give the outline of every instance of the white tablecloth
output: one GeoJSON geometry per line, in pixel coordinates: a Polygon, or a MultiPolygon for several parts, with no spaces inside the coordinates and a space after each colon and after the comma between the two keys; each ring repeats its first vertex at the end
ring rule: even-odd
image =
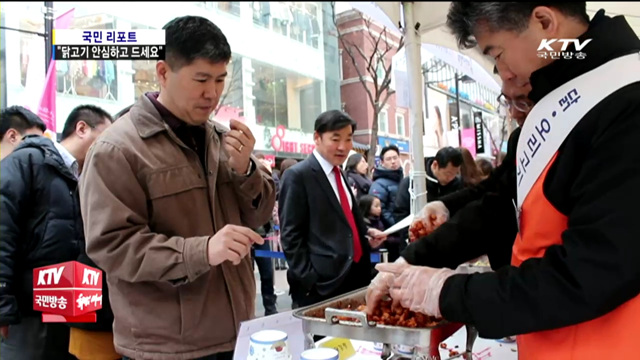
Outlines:
{"type": "MultiPolygon", "coordinates": [[[[250,341],[250,335],[258,331],[268,329],[285,331],[288,335],[289,349],[293,359],[297,360],[304,349],[304,335],[301,320],[294,317],[292,311],[260,318],[242,323],[236,345],[234,356],[234,360],[246,360],[250,341]]],[[[479,338],[475,341],[473,349],[473,360],[518,360],[516,343],[503,343],[493,340],[479,338]]],[[[464,352],[466,341],[466,329],[463,327],[442,343],[446,345],[446,349],[440,348],[440,353],[442,360],[449,358],[449,350],[454,350],[460,352],[464,352]]],[[[380,351],[375,351],[373,342],[350,340],[357,354],[350,360],[380,360],[380,351]]],[[[318,342],[317,346],[332,338],[328,337],[318,342]]]]}

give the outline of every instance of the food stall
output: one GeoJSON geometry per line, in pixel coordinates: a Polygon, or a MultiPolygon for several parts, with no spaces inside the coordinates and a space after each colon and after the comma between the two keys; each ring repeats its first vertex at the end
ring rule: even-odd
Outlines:
{"type": "MultiPolygon", "coordinates": [[[[250,337],[263,330],[281,330],[287,337],[286,354],[279,354],[285,356],[255,357],[261,360],[298,360],[301,353],[306,350],[316,348],[329,348],[339,350],[339,360],[409,359],[434,360],[470,359],[477,360],[497,359],[502,360],[517,360],[517,347],[513,339],[492,340],[480,338],[475,328],[458,323],[452,323],[442,319],[438,319],[404,309],[391,309],[391,302],[386,298],[370,317],[364,311],[365,300],[367,288],[363,288],[326,301],[303,308],[266,317],[258,318],[242,323],[235,350],[234,360],[255,359],[250,356],[252,348],[250,337]]],[[[491,271],[486,258],[482,257],[459,267],[458,271],[470,273],[491,271]]]]}
{"type": "MultiPolygon", "coordinates": [[[[419,313],[400,307],[392,307],[392,302],[390,298],[383,299],[370,316],[366,314],[366,299],[367,287],[359,289],[310,306],[294,310],[288,313],[252,320],[250,329],[244,322],[235,352],[241,351],[242,344],[250,343],[249,337],[257,331],[278,329],[283,331],[277,338],[280,344],[284,336],[288,339],[287,351],[288,355],[271,359],[298,359],[299,354],[308,349],[327,347],[338,350],[340,360],[399,359],[447,360],[456,358],[477,360],[493,358],[490,353],[502,345],[493,340],[480,339],[482,350],[473,348],[479,333],[473,326],[453,322],[419,313]]],[[[486,256],[461,265],[456,271],[463,273],[487,272],[492,270],[486,256]]],[[[426,229],[410,226],[410,231],[414,238],[422,236],[426,229]]],[[[496,357],[500,359],[514,359],[514,355],[507,352],[507,356],[496,357]]],[[[267,360],[273,357],[256,357],[255,359],[267,360]]],[[[256,354],[251,344],[249,353],[256,354]]],[[[516,350],[514,345],[503,350],[516,350]]],[[[386,262],[386,257],[382,256],[381,262],[386,262]]],[[[246,359],[240,355],[237,359],[246,359]]]]}
{"type": "MultiPolygon", "coordinates": [[[[367,341],[382,344],[382,359],[387,359],[391,357],[394,349],[402,347],[413,354],[404,353],[410,359],[440,359],[439,344],[465,325],[430,317],[422,314],[412,312],[406,309],[391,309],[391,301],[382,301],[370,319],[364,311],[366,288],[364,288],[293,312],[293,316],[302,320],[302,325],[305,336],[305,350],[315,347],[314,335],[367,341]]],[[[478,332],[473,327],[467,326],[467,334],[466,353],[470,354],[478,332]]]]}

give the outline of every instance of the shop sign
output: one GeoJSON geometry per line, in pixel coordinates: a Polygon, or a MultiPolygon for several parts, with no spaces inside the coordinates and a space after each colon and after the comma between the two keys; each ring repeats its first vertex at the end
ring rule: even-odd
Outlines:
{"type": "Polygon", "coordinates": [[[408,153],[410,152],[410,148],[409,141],[405,140],[395,139],[396,138],[384,137],[378,136],[378,144],[380,148],[380,149],[386,146],[393,145],[397,146],[401,153],[408,153]]]}
{"type": "Polygon", "coordinates": [[[474,117],[475,135],[476,139],[475,140],[475,153],[485,153],[484,138],[484,130],[482,120],[482,112],[474,112],[474,117]]]}
{"type": "Polygon", "coordinates": [[[476,136],[475,129],[474,128],[471,128],[467,129],[462,129],[461,134],[461,140],[462,144],[461,145],[469,150],[474,158],[475,158],[476,154],[476,146],[475,142],[476,140],[476,136]]]}
{"type": "Polygon", "coordinates": [[[274,155],[266,154],[265,153],[264,158],[269,164],[271,168],[275,168],[276,162],[276,156],[274,155]]]}
{"type": "Polygon", "coordinates": [[[253,125],[252,130],[256,139],[255,150],[271,150],[278,152],[304,154],[311,154],[315,148],[313,141],[313,134],[289,129],[282,125],[275,128],[271,127],[266,127],[259,125],[253,125]]]}

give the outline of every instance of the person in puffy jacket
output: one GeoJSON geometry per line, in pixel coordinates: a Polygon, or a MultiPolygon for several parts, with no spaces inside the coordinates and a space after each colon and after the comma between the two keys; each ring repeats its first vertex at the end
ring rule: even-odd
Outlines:
{"type": "MultiPolygon", "coordinates": [[[[86,253],[86,248],[83,247],[77,261],[83,264],[103,271],[102,278],[102,308],[96,312],[96,323],[70,323],[69,352],[79,360],[114,360],[122,358],[115,350],[113,339],[113,327],[114,317],[109,298],[109,290],[108,283],[106,279],[106,273],[91,260],[86,253]]],[[[133,105],[129,105],[114,115],[114,121],[127,114],[133,105]]]]}
{"type": "MultiPolygon", "coordinates": [[[[446,147],[439,150],[434,157],[425,157],[425,167],[427,175],[427,180],[426,184],[427,192],[427,202],[435,201],[446,195],[451,194],[463,188],[463,184],[461,180],[458,176],[463,160],[462,154],[459,149],[451,147],[446,147]]],[[[394,214],[396,221],[402,220],[411,213],[409,187],[410,189],[410,176],[406,176],[400,183],[394,209],[394,214]]]]}
{"type": "MultiPolygon", "coordinates": [[[[392,226],[397,222],[394,216],[395,203],[399,185],[403,177],[403,170],[400,165],[399,150],[395,145],[390,145],[385,147],[381,150],[380,157],[382,161],[381,166],[375,169],[373,175],[373,183],[368,193],[380,199],[382,207],[382,214],[381,219],[386,229],[392,226]]],[[[389,255],[389,261],[394,261],[400,256],[400,252],[406,247],[406,242],[404,238],[396,234],[388,237],[386,245],[389,255]]]]}
{"type": "Polygon", "coordinates": [[[403,177],[403,170],[400,165],[399,150],[395,145],[390,145],[385,147],[381,150],[380,157],[382,161],[381,166],[375,169],[373,175],[373,183],[369,190],[369,194],[374,196],[380,199],[382,207],[382,220],[387,228],[395,224],[395,220],[393,216],[393,211],[395,207],[395,200],[399,184],[403,177]]]}
{"type": "Polygon", "coordinates": [[[78,182],[87,151],[99,134],[111,124],[111,116],[100,108],[90,105],[81,105],[71,112],[65,124],[61,142],[57,143],[43,136],[32,135],[26,137],[14,151],[0,162],[0,243],[0,328],[3,339],[0,345],[1,359],[21,360],[58,359],[75,359],[69,352],[69,327],[65,324],[41,322],[41,314],[33,311],[33,269],[78,259],[84,247],[83,225],[78,197],[78,182]]]}

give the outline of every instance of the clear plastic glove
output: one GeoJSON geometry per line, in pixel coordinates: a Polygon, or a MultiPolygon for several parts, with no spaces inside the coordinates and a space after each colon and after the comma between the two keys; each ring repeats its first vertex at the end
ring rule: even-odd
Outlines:
{"type": "Polygon", "coordinates": [[[394,275],[394,280],[390,292],[392,299],[399,302],[402,306],[412,311],[418,312],[432,316],[441,317],[439,305],[439,299],[442,288],[446,280],[457,272],[448,268],[438,269],[427,267],[409,265],[401,268],[393,264],[379,264],[375,267],[384,276],[390,274],[394,275]]]}
{"type": "MultiPolygon", "coordinates": [[[[372,281],[368,287],[366,296],[367,312],[368,314],[372,314],[374,310],[382,298],[388,295],[395,279],[395,275],[391,273],[386,273],[380,272],[372,281]]],[[[396,265],[400,269],[409,265],[404,258],[400,257],[393,263],[387,265],[396,265]]]]}
{"type": "Polygon", "coordinates": [[[426,236],[448,220],[450,213],[442,201],[435,201],[429,203],[416,214],[409,230],[409,238],[411,243],[421,237],[426,236]]]}

